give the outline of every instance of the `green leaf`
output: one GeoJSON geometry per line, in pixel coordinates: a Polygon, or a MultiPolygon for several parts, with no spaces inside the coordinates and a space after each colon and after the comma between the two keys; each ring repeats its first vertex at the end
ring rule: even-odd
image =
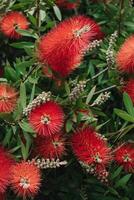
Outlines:
{"type": "Polygon", "coordinates": [[[125,92],[123,94],[123,101],[125,105],[125,107],[128,113],[134,117],[134,110],[133,103],[129,95],[125,92]]]}
{"type": "Polygon", "coordinates": [[[67,120],[66,125],[66,131],[67,133],[71,131],[72,130],[72,126],[73,124],[71,120],[67,120]]]}
{"type": "Polygon", "coordinates": [[[93,96],[95,92],[96,88],[96,86],[94,86],[89,93],[86,100],[86,104],[90,104],[89,103],[93,96]]]}
{"type": "Polygon", "coordinates": [[[59,8],[55,5],[54,4],[53,9],[55,14],[58,20],[61,21],[62,20],[62,16],[59,8]]]}
{"type": "Polygon", "coordinates": [[[130,179],[132,175],[133,174],[128,174],[126,175],[116,182],[115,187],[116,188],[120,187],[124,187],[130,179]]]}
{"type": "Polygon", "coordinates": [[[38,35],[32,31],[30,32],[29,30],[25,30],[17,29],[16,32],[17,32],[23,36],[28,37],[29,37],[33,38],[38,39],[38,35]]]}
{"type": "Polygon", "coordinates": [[[19,124],[20,126],[25,132],[34,133],[34,131],[30,125],[26,122],[22,121],[24,122],[20,122],[19,124]]]}
{"type": "Polygon", "coordinates": [[[21,83],[20,88],[20,100],[23,110],[26,106],[26,90],[25,83],[21,83]]]}
{"type": "Polygon", "coordinates": [[[18,78],[16,71],[10,66],[6,66],[5,69],[5,75],[8,80],[16,81],[18,78]]]}
{"type": "Polygon", "coordinates": [[[20,49],[27,48],[34,48],[34,43],[30,42],[19,42],[17,43],[18,42],[10,44],[10,46],[20,49]]]}
{"type": "Polygon", "coordinates": [[[134,117],[133,117],[126,112],[122,110],[118,109],[115,108],[114,111],[118,116],[125,120],[130,122],[134,122],[134,117]]]}
{"type": "Polygon", "coordinates": [[[122,166],[121,166],[116,169],[118,170],[116,170],[111,174],[111,178],[112,180],[116,178],[121,172],[123,168],[122,166]]]}

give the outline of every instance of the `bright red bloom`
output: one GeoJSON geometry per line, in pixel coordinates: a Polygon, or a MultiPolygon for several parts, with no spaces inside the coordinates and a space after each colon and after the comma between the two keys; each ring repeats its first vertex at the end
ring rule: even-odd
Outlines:
{"type": "Polygon", "coordinates": [[[15,108],[17,101],[17,93],[14,88],[10,87],[8,84],[2,83],[0,85],[0,112],[12,112],[15,108]]]}
{"type": "Polygon", "coordinates": [[[63,125],[64,119],[64,114],[62,108],[56,102],[50,101],[39,106],[33,110],[30,114],[29,118],[29,122],[33,128],[37,133],[37,134],[45,136],[49,136],[56,133],[60,131],[63,125]]]}
{"type": "Polygon", "coordinates": [[[79,0],[77,0],[73,2],[72,2],[68,0],[56,0],[56,3],[59,7],[69,10],[77,8],[79,5],[79,0]]]}
{"type": "Polygon", "coordinates": [[[72,145],[73,151],[77,158],[84,163],[90,165],[98,166],[101,170],[102,172],[102,167],[104,170],[104,167],[108,164],[111,159],[111,155],[110,153],[111,149],[109,148],[107,143],[106,140],[103,139],[103,137],[96,133],[92,128],[88,127],[89,128],[82,129],[76,132],[72,137],[72,145]]]}
{"type": "Polygon", "coordinates": [[[36,195],[38,193],[41,181],[41,177],[40,170],[32,163],[25,162],[21,162],[14,165],[11,170],[11,184],[13,189],[18,196],[25,197],[32,197],[36,195]]]}
{"type": "Polygon", "coordinates": [[[65,142],[62,136],[60,136],[62,135],[58,133],[56,134],[51,137],[37,137],[35,140],[35,151],[34,149],[35,155],[38,155],[46,159],[48,158],[50,159],[61,158],[65,151],[65,142]]]}
{"type": "Polygon", "coordinates": [[[6,189],[9,184],[10,174],[10,170],[13,162],[9,154],[1,147],[0,148],[0,170],[1,168],[0,173],[0,193],[4,194],[2,193],[4,193],[6,189]]]}
{"type": "Polygon", "coordinates": [[[0,200],[6,200],[5,194],[1,193],[0,194],[0,200]]]}
{"type": "Polygon", "coordinates": [[[41,39],[39,44],[38,51],[38,56],[41,62],[42,62],[46,65],[48,65],[51,69],[59,74],[59,75],[64,77],[70,74],[80,63],[84,55],[84,52],[88,49],[89,45],[92,40],[100,38],[102,35],[102,33],[99,26],[96,22],[89,18],[84,16],[75,16],[60,23],[57,27],[53,28],[50,32],[41,39]]]}
{"type": "Polygon", "coordinates": [[[120,146],[115,150],[114,157],[115,160],[118,164],[123,166],[125,170],[131,173],[132,172],[133,174],[134,170],[134,146],[131,144],[123,144],[120,146]]]}
{"type": "Polygon", "coordinates": [[[0,26],[1,30],[6,36],[10,38],[17,39],[21,37],[22,36],[18,33],[16,31],[17,27],[18,29],[22,29],[24,30],[28,29],[28,22],[26,18],[22,13],[18,12],[10,12],[6,14],[2,19],[0,23],[0,26]]]}
{"type": "Polygon", "coordinates": [[[130,79],[123,88],[123,91],[127,93],[128,93],[128,94],[131,98],[131,99],[134,104],[134,80],[132,79],[130,79]]]}
{"type": "Polygon", "coordinates": [[[130,73],[134,73],[134,58],[133,60],[134,56],[134,35],[130,37],[124,42],[124,43],[117,54],[116,60],[118,69],[123,72],[130,73]]]}

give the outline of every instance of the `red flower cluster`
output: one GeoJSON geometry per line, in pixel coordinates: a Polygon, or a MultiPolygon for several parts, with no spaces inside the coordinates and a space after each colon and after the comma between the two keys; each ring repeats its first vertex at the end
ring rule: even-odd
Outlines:
{"type": "Polygon", "coordinates": [[[77,8],[79,5],[79,0],[77,0],[73,2],[72,2],[68,0],[56,0],[56,3],[59,7],[69,10],[77,8]]]}
{"type": "Polygon", "coordinates": [[[115,155],[114,153],[115,160],[118,164],[123,166],[125,170],[131,173],[134,173],[134,146],[131,144],[124,144],[120,146],[116,149],[115,150],[115,155]]]}
{"type": "Polygon", "coordinates": [[[4,16],[0,22],[0,28],[1,30],[6,36],[10,38],[17,39],[21,37],[21,35],[15,31],[17,30],[15,29],[21,29],[25,30],[28,29],[28,22],[26,18],[22,13],[18,12],[10,12],[8,13],[4,16]]]}
{"type": "Polygon", "coordinates": [[[10,87],[9,85],[4,83],[3,85],[1,82],[0,87],[0,112],[12,112],[14,109],[16,105],[17,101],[17,93],[14,88],[10,87]]]}
{"type": "Polygon", "coordinates": [[[100,174],[105,168],[107,166],[111,159],[111,152],[110,154],[111,149],[109,148],[107,143],[105,139],[104,141],[104,138],[98,134],[90,127],[87,128],[83,129],[82,129],[76,132],[72,137],[72,148],[74,153],[79,160],[88,165],[95,166],[96,170],[96,173],[100,174]]]}
{"type": "Polygon", "coordinates": [[[13,162],[9,154],[1,147],[0,148],[0,170],[1,168],[0,173],[0,193],[4,194],[2,193],[4,193],[6,189],[9,184],[10,176],[10,170],[13,163],[13,162]]]}
{"type": "Polygon", "coordinates": [[[35,155],[38,155],[46,159],[48,158],[50,159],[61,158],[65,151],[65,142],[61,134],[57,133],[54,136],[50,137],[37,137],[35,140],[35,151],[34,149],[35,155]]]}
{"type": "Polygon", "coordinates": [[[130,79],[123,88],[123,91],[127,93],[128,93],[128,94],[131,98],[131,99],[134,104],[134,79],[130,79]]]}
{"type": "Polygon", "coordinates": [[[64,114],[62,108],[56,103],[52,101],[49,101],[35,108],[30,114],[29,118],[29,122],[33,128],[37,133],[38,135],[47,136],[51,136],[51,135],[56,133],[60,131],[63,125],[64,119],[64,114]]]}
{"type": "Polygon", "coordinates": [[[64,77],[70,74],[80,63],[83,57],[83,53],[87,50],[91,41],[98,38],[102,37],[102,33],[98,24],[91,19],[87,17],[83,16],[76,16],[62,22],[56,27],[51,30],[51,31],[40,40],[38,50],[38,56],[41,62],[42,62],[46,65],[48,65],[51,69],[59,74],[59,75],[64,77]]]}
{"type": "Polygon", "coordinates": [[[129,37],[124,43],[117,54],[116,60],[118,69],[123,72],[126,73],[134,73],[134,58],[133,60],[134,54],[134,34],[133,36],[129,37]]]}
{"type": "Polygon", "coordinates": [[[14,165],[11,170],[11,184],[13,189],[17,194],[19,196],[24,198],[27,197],[32,197],[36,195],[39,189],[41,181],[41,176],[40,171],[34,164],[26,162],[22,162],[14,165]]]}

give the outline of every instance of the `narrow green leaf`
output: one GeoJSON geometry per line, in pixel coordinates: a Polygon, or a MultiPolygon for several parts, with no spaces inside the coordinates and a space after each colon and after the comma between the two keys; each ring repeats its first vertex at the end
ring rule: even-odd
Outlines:
{"type": "Polygon", "coordinates": [[[19,124],[20,126],[25,132],[34,133],[34,131],[30,125],[26,122],[22,121],[24,122],[20,122],[19,124]]]}
{"type": "Polygon", "coordinates": [[[34,43],[30,42],[19,42],[17,43],[18,42],[10,44],[10,46],[20,49],[27,48],[34,48],[34,43]]]}
{"type": "Polygon", "coordinates": [[[133,103],[129,95],[125,92],[123,94],[123,101],[125,105],[125,107],[128,113],[134,117],[134,110],[133,103]]]}
{"type": "Polygon", "coordinates": [[[118,109],[115,108],[114,111],[118,116],[125,120],[130,122],[134,122],[134,117],[133,117],[126,112],[122,110],[118,109]]]}
{"type": "Polygon", "coordinates": [[[89,93],[86,100],[86,104],[88,104],[92,98],[95,92],[96,88],[96,86],[94,86],[89,93]]]}
{"type": "Polygon", "coordinates": [[[55,5],[54,4],[53,9],[55,14],[58,20],[61,21],[62,20],[62,16],[59,8],[55,5]]]}
{"type": "Polygon", "coordinates": [[[126,175],[120,179],[120,180],[116,182],[115,187],[116,188],[120,187],[124,187],[130,179],[132,175],[133,174],[128,174],[126,175]]]}
{"type": "Polygon", "coordinates": [[[33,38],[38,39],[38,35],[36,34],[32,31],[31,32],[28,30],[23,30],[20,29],[16,30],[16,31],[23,36],[28,37],[29,37],[33,38]]]}
{"type": "Polygon", "coordinates": [[[20,88],[20,100],[23,110],[26,106],[26,90],[25,83],[21,83],[20,88]]]}
{"type": "Polygon", "coordinates": [[[119,167],[111,174],[111,178],[112,180],[116,178],[121,172],[123,168],[121,165],[120,167],[119,167]]]}

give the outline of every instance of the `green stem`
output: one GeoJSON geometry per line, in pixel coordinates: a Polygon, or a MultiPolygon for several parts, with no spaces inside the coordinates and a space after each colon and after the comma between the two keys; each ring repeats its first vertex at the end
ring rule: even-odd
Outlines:
{"type": "Polygon", "coordinates": [[[124,2],[124,0],[119,0],[120,8],[119,16],[119,20],[118,33],[120,36],[121,32],[121,27],[123,14],[124,2]]]}

